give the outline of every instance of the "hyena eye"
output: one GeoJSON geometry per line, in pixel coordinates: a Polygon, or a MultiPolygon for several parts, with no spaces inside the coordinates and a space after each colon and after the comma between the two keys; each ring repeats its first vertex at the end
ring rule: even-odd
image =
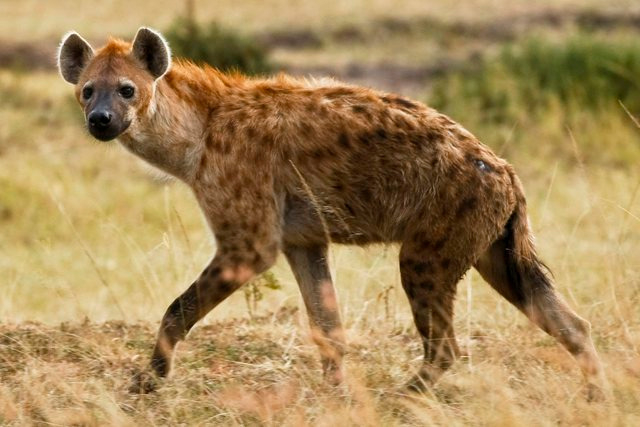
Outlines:
{"type": "Polygon", "coordinates": [[[92,97],[93,92],[93,88],[89,87],[85,87],[82,92],[82,95],[85,100],[87,100],[92,97]]]}
{"type": "Polygon", "coordinates": [[[120,95],[125,98],[131,98],[134,94],[134,88],[131,86],[124,86],[119,89],[119,91],[120,95]]]}

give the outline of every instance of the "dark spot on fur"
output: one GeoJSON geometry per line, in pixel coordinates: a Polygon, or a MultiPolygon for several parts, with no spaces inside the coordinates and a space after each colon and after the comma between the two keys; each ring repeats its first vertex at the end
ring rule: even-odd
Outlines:
{"type": "Polygon", "coordinates": [[[451,264],[451,260],[449,258],[445,258],[441,260],[440,263],[441,268],[445,270],[449,268],[451,264]]]}
{"type": "Polygon", "coordinates": [[[465,199],[464,199],[457,209],[455,216],[458,220],[464,216],[471,211],[477,206],[477,198],[475,197],[470,197],[465,199]]]}
{"type": "Polygon", "coordinates": [[[217,285],[218,285],[217,288],[224,294],[230,293],[234,290],[236,286],[233,282],[224,280],[220,280],[217,285]]]}
{"type": "Polygon", "coordinates": [[[339,136],[338,141],[339,145],[344,148],[346,149],[350,147],[350,143],[348,135],[346,133],[342,132],[339,136]]]}
{"type": "Polygon", "coordinates": [[[425,140],[435,144],[436,143],[440,143],[444,141],[444,136],[442,132],[434,129],[429,129],[424,132],[424,136],[425,140]]]}
{"type": "Polygon", "coordinates": [[[400,260],[400,266],[401,270],[405,270],[412,269],[414,263],[413,261],[409,259],[404,258],[400,260]]]}
{"type": "Polygon", "coordinates": [[[199,169],[198,173],[199,172],[205,168],[208,161],[207,156],[205,151],[200,158],[199,169]]]}
{"type": "Polygon", "coordinates": [[[303,137],[308,138],[312,136],[313,131],[313,127],[307,123],[303,122],[301,125],[301,133],[303,137]]]}
{"type": "Polygon", "coordinates": [[[356,113],[363,114],[368,114],[368,110],[366,106],[357,104],[359,105],[353,105],[352,107],[352,111],[356,113]]]}
{"type": "Polygon", "coordinates": [[[326,98],[331,99],[348,96],[354,95],[354,91],[350,89],[346,88],[336,88],[338,89],[333,89],[326,93],[326,98]]]}
{"type": "Polygon", "coordinates": [[[427,279],[419,283],[419,285],[418,285],[420,289],[426,291],[426,292],[430,292],[434,290],[434,284],[431,280],[427,279]]]}
{"type": "Polygon", "coordinates": [[[433,266],[428,262],[417,262],[413,267],[414,272],[419,275],[421,275],[427,273],[433,273],[433,266]]]}
{"type": "Polygon", "coordinates": [[[212,137],[211,137],[206,140],[206,145],[208,149],[212,150],[221,154],[228,154],[230,150],[230,146],[224,140],[216,139],[212,137]]]}
{"type": "Polygon", "coordinates": [[[416,247],[418,251],[423,252],[430,248],[431,246],[430,242],[427,240],[422,240],[416,244],[416,247]]]}
{"type": "Polygon", "coordinates": [[[396,98],[395,101],[398,105],[407,109],[413,110],[419,108],[419,106],[412,102],[406,99],[402,98],[396,98]]]}
{"type": "Polygon", "coordinates": [[[221,245],[224,249],[224,251],[228,252],[229,253],[238,253],[240,250],[239,245],[234,241],[230,242],[227,242],[221,245]]]}
{"type": "Polygon", "coordinates": [[[365,187],[362,187],[359,193],[361,198],[364,202],[370,202],[372,198],[372,193],[370,189],[365,187]]]}
{"type": "Polygon", "coordinates": [[[413,132],[409,135],[409,142],[416,148],[418,148],[424,145],[424,138],[421,134],[413,132]]]}
{"type": "Polygon", "coordinates": [[[260,112],[262,116],[266,116],[270,109],[269,105],[265,103],[260,103],[256,105],[257,110],[260,112]]]}
{"type": "MultiPolygon", "coordinates": [[[[423,314],[425,311],[424,309],[432,306],[430,298],[425,293],[421,293],[420,297],[415,300],[417,306],[423,314]]],[[[429,333],[428,329],[425,331],[419,329],[427,325],[426,318],[421,321],[416,321],[416,326],[422,334],[426,332],[427,336],[429,333]]]]}
{"type": "Polygon", "coordinates": [[[438,240],[433,244],[433,249],[436,251],[442,250],[446,242],[446,238],[442,238],[438,240]]]}
{"type": "Polygon", "coordinates": [[[255,252],[251,260],[251,264],[254,266],[257,266],[263,263],[263,256],[257,252],[255,252]]]}
{"type": "MultiPolygon", "coordinates": [[[[196,304],[194,300],[191,298],[180,297],[173,301],[167,310],[171,317],[175,318],[181,323],[187,317],[186,314],[193,312],[196,304]]],[[[185,324],[180,326],[185,327],[185,324]]]]}
{"type": "Polygon", "coordinates": [[[256,130],[253,126],[250,126],[246,128],[246,134],[249,139],[253,139],[257,135],[257,131],[256,130]]]}
{"type": "Polygon", "coordinates": [[[234,187],[233,199],[238,200],[242,199],[243,193],[243,187],[241,183],[237,183],[234,187]]]}
{"type": "Polygon", "coordinates": [[[310,101],[306,103],[305,108],[307,112],[311,112],[310,113],[315,111],[317,107],[317,103],[314,101],[310,101]]]}
{"type": "Polygon", "coordinates": [[[349,215],[355,216],[355,212],[352,207],[348,204],[345,204],[345,209],[351,214],[349,215]]]}
{"type": "Polygon", "coordinates": [[[366,133],[359,136],[358,139],[359,142],[366,146],[370,146],[371,144],[371,136],[368,134],[366,133]]]}
{"type": "Polygon", "coordinates": [[[202,278],[208,280],[215,277],[219,275],[222,269],[218,266],[214,267],[208,266],[204,271],[202,274],[202,278]]]}
{"type": "Polygon", "coordinates": [[[315,159],[316,160],[320,160],[325,157],[325,150],[324,152],[323,148],[316,148],[310,153],[311,157],[315,159]]]}
{"type": "Polygon", "coordinates": [[[228,258],[232,265],[239,265],[243,260],[243,258],[240,253],[236,252],[231,252],[228,258]]]}
{"type": "Polygon", "coordinates": [[[418,231],[420,232],[416,232],[413,236],[413,241],[417,243],[421,243],[427,240],[428,240],[428,236],[426,232],[422,231],[418,231]]]}
{"type": "Polygon", "coordinates": [[[385,139],[387,138],[387,134],[386,130],[382,128],[378,128],[376,131],[376,133],[377,137],[381,139],[385,139]]]}
{"type": "MultiPolygon", "coordinates": [[[[270,134],[265,134],[262,139],[262,142],[265,147],[269,148],[274,146],[274,139],[272,135],[270,134]]],[[[257,152],[256,160],[257,160],[263,156],[263,153],[257,152]]]]}

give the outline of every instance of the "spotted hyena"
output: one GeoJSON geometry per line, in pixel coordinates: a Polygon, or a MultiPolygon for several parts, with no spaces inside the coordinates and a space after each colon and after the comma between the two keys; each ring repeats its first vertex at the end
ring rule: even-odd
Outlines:
{"type": "MultiPolygon", "coordinates": [[[[180,60],[172,63],[169,46],[158,32],[141,27],[132,43],[113,39],[96,51],[76,33],[67,33],[61,44],[58,61],[62,78],[75,85],[75,96],[83,109],[90,134],[101,141],[116,139],[129,151],[186,183],[193,191],[217,241],[216,255],[193,284],[166,309],[151,360],[151,372],[162,378],[169,373],[174,349],[197,321],[253,277],[271,267],[282,250],[297,279],[321,356],[324,373],[331,382],[341,381],[344,339],[327,257],[329,242],[348,244],[400,243],[400,276],[424,347],[424,363],[408,386],[416,389],[432,384],[459,354],[452,323],[454,297],[458,280],[473,266],[496,291],[557,340],[576,358],[590,385],[601,379],[600,363],[590,337],[590,324],[575,314],[555,291],[548,272],[535,253],[522,185],[511,167],[460,125],[429,107],[403,97],[327,80],[301,80],[282,75],[268,79],[253,79],[180,60]]],[[[155,375],[140,375],[136,386],[145,391],[153,387],[155,375]]]]}

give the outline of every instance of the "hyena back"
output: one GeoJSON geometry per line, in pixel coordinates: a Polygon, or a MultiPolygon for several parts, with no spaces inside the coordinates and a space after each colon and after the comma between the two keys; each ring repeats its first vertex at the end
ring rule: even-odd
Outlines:
{"type": "MultiPolygon", "coordinates": [[[[99,140],[117,139],[127,150],[190,185],[217,240],[217,254],[195,282],[166,309],[151,360],[152,371],[162,378],[169,373],[174,348],[196,322],[246,282],[273,265],[280,250],[284,253],[298,281],[328,381],[341,382],[344,341],[335,293],[327,261],[328,242],[363,245],[373,243],[400,243],[400,276],[424,347],[424,364],[409,385],[416,389],[432,384],[459,354],[452,323],[456,284],[470,267],[475,267],[490,285],[575,356],[590,385],[603,381],[600,364],[590,337],[589,324],[574,313],[554,290],[548,273],[536,256],[528,223],[523,189],[511,166],[495,155],[460,125],[422,104],[401,97],[325,80],[303,82],[283,75],[270,79],[251,79],[184,62],[172,63],[168,45],[157,32],[141,27],[132,43],[112,39],[96,52],[75,32],[64,37],[59,53],[60,74],[75,87],[76,96],[86,115],[88,130],[99,140]]],[[[146,392],[154,386],[150,376],[141,376],[136,386],[146,392]]]]}

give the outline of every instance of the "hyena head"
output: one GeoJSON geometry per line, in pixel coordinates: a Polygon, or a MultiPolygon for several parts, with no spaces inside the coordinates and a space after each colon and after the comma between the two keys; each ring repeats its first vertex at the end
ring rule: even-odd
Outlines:
{"type": "Polygon", "coordinates": [[[75,95],[84,112],[88,130],[96,138],[103,141],[112,140],[125,132],[141,117],[153,110],[155,82],[167,72],[171,63],[171,57],[168,45],[159,33],[144,27],[139,29],[132,44],[112,39],[102,48],[96,51],[77,33],[71,32],[64,36],[58,52],[58,65],[60,73],[66,81],[75,85],[75,95]]]}

